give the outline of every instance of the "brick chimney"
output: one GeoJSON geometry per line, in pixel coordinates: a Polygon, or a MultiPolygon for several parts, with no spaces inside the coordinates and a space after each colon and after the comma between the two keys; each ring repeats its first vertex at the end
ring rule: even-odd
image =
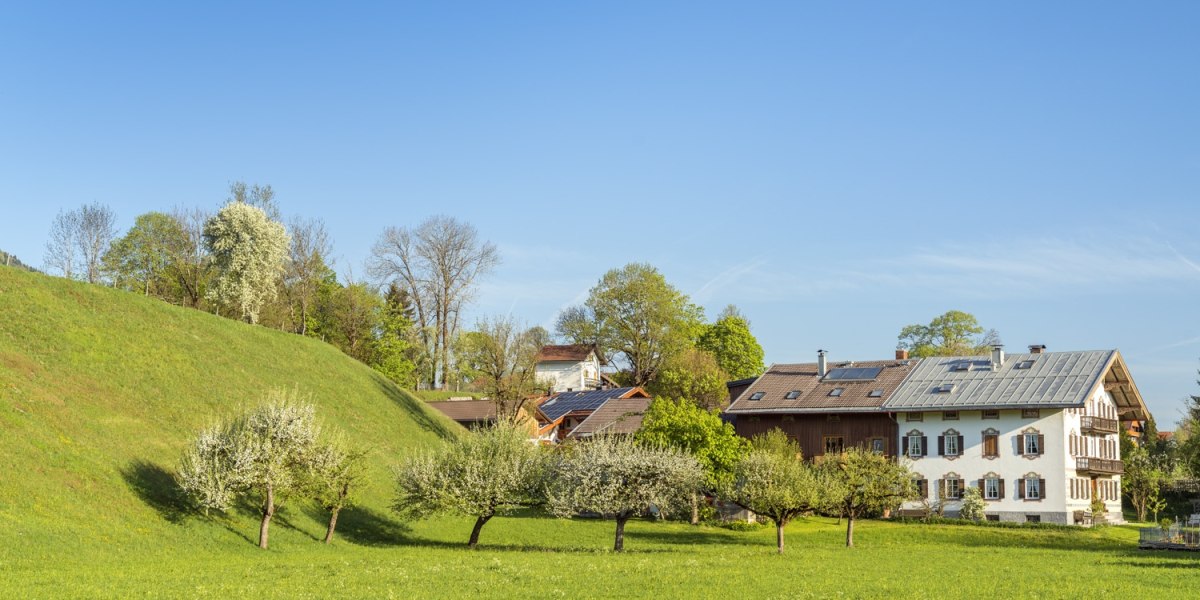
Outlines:
{"type": "Polygon", "coordinates": [[[1031,354],[1042,354],[1046,349],[1046,345],[1030,345],[1029,350],[1031,354]]]}
{"type": "Polygon", "coordinates": [[[909,357],[909,351],[905,349],[896,349],[895,354],[896,360],[907,360],[909,357]]]}
{"type": "Polygon", "coordinates": [[[819,376],[823,378],[827,375],[827,367],[826,350],[818,350],[818,370],[819,376]]]}

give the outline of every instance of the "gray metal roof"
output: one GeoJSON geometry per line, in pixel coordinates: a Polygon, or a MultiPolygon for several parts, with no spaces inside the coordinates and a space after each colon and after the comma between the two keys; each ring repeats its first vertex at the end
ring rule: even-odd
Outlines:
{"type": "Polygon", "coordinates": [[[906,411],[926,409],[1011,408],[1061,407],[1082,406],[1103,375],[1117,350],[1047,352],[1038,354],[1009,354],[997,371],[991,368],[990,356],[934,357],[921,360],[895,392],[883,404],[883,410],[906,411]],[[937,392],[944,386],[953,386],[950,392],[937,392]]]}

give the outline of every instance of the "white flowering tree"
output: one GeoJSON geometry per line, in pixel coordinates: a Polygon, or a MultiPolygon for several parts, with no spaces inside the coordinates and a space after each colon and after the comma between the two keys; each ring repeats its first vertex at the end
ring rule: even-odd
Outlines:
{"type": "Polygon", "coordinates": [[[327,545],[332,542],[340,512],[353,504],[355,492],[365,483],[365,451],[350,449],[343,439],[335,439],[330,441],[317,444],[307,463],[307,488],[315,502],[331,514],[324,541],[327,545]]]}
{"type": "Polygon", "coordinates": [[[243,202],[231,202],[205,223],[203,236],[217,273],[207,293],[211,299],[233,307],[239,311],[241,317],[251,323],[256,323],[262,306],[277,297],[276,282],[283,273],[289,246],[289,237],[283,225],[270,219],[261,209],[243,202]]]}
{"type": "Polygon", "coordinates": [[[566,449],[554,464],[547,491],[548,504],[552,512],[562,518],[581,513],[596,513],[616,520],[614,551],[621,552],[624,548],[624,528],[629,519],[648,510],[652,506],[665,513],[689,507],[691,498],[704,482],[704,470],[695,458],[680,450],[643,444],[626,437],[600,436],[566,449]]]}
{"type": "Polygon", "coordinates": [[[271,391],[264,404],[235,420],[204,430],[185,454],[178,475],[179,483],[184,492],[204,509],[228,510],[235,501],[242,498],[261,505],[259,547],[268,548],[269,527],[278,505],[287,496],[298,491],[304,491],[309,481],[306,474],[319,434],[313,404],[298,401],[296,392],[271,391]]]}
{"type": "Polygon", "coordinates": [[[482,528],[493,517],[518,508],[543,504],[545,452],[530,442],[528,432],[513,423],[502,421],[495,426],[470,433],[438,449],[409,457],[396,471],[398,493],[393,507],[401,514],[413,518],[421,518],[440,513],[476,517],[468,543],[469,548],[476,548],[482,528]]]}
{"type": "Polygon", "coordinates": [[[776,526],[778,553],[784,553],[784,527],[794,519],[818,507],[822,501],[821,484],[815,470],[803,460],[799,446],[777,428],[754,438],[751,451],[734,463],[732,477],[727,480],[721,495],[725,499],[771,520],[776,526]]]}

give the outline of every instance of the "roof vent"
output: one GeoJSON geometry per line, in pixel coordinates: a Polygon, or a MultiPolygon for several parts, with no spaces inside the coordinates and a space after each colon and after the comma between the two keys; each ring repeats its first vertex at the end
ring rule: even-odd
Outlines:
{"type": "Polygon", "coordinates": [[[822,349],[818,349],[818,373],[819,377],[825,377],[827,373],[827,366],[826,351],[822,349]]]}
{"type": "Polygon", "coordinates": [[[1005,358],[1005,354],[1003,349],[1003,345],[997,344],[992,346],[991,361],[992,370],[997,370],[1004,365],[1005,358]]]}

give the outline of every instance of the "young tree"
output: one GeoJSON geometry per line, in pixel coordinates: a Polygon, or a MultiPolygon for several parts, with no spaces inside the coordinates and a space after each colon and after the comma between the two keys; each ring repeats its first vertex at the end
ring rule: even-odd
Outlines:
{"type": "Polygon", "coordinates": [[[324,509],[331,513],[324,541],[327,545],[332,542],[340,512],[353,504],[353,494],[365,481],[365,451],[348,449],[344,440],[338,439],[331,441],[317,444],[308,461],[307,486],[314,500],[324,509]]]}
{"type": "Polygon", "coordinates": [[[558,334],[574,344],[596,344],[610,359],[615,354],[624,357],[630,372],[632,385],[643,386],[655,379],[666,360],[693,345],[701,331],[704,310],[690,302],[688,297],[669,284],[657,269],[645,263],[631,263],[622,268],[609,270],[590,292],[584,306],[569,309],[560,314],[557,325],[558,334]]]}
{"type": "Polygon", "coordinates": [[[717,321],[705,327],[697,342],[697,347],[713,355],[718,366],[732,379],[741,379],[759,376],[765,371],[763,349],[751,332],[749,321],[737,311],[736,307],[729,305],[723,312],[717,321]]]}
{"type": "Polygon", "coordinates": [[[732,474],[723,487],[722,497],[757,514],[768,518],[776,525],[777,550],[781,555],[784,551],[784,528],[795,518],[818,507],[822,500],[822,485],[815,470],[802,459],[799,446],[780,430],[774,429],[753,439],[751,450],[735,463],[732,474]]]}
{"type": "Polygon", "coordinates": [[[561,517],[568,517],[581,512],[596,513],[614,518],[616,522],[614,551],[623,552],[625,526],[630,518],[654,506],[665,514],[688,505],[692,495],[703,482],[704,473],[696,459],[679,450],[645,445],[627,437],[601,436],[576,445],[559,456],[548,486],[548,503],[552,512],[561,517]]]}
{"type": "MultiPolygon", "coordinates": [[[[698,460],[704,471],[703,490],[714,495],[726,487],[733,477],[735,466],[749,448],[749,441],[737,435],[732,425],[723,422],[717,412],[705,410],[692,401],[684,399],[675,400],[660,396],[653,401],[644,416],[642,426],[636,435],[638,439],[648,444],[682,450],[698,460]]],[[[692,496],[692,524],[698,523],[698,496],[692,496]]]]}
{"type": "Polygon", "coordinates": [[[914,324],[904,327],[898,337],[898,347],[909,350],[914,357],[949,356],[961,356],[983,354],[987,352],[989,347],[1000,342],[999,336],[993,329],[986,332],[978,323],[974,315],[961,311],[951,310],[935,318],[927,325],[914,324]]]}
{"type": "Polygon", "coordinates": [[[69,211],[60,211],[53,221],[46,247],[46,252],[44,260],[46,271],[56,270],[64,277],[68,279],[75,279],[78,262],[78,247],[80,215],[76,209],[69,211]]]}
{"type": "Polygon", "coordinates": [[[853,447],[838,455],[825,456],[818,464],[818,468],[823,474],[826,505],[847,518],[846,547],[853,547],[853,533],[854,521],[871,513],[899,507],[902,502],[916,497],[911,471],[905,466],[885,456],[860,447],[853,447]]]}
{"type": "Polygon", "coordinates": [[[235,499],[240,497],[259,502],[261,507],[259,547],[268,548],[269,527],[278,505],[289,495],[304,488],[307,481],[306,475],[319,434],[314,405],[298,400],[296,392],[273,391],[268,394],[266,403],[235,420],[203,431],[185,454],[178,476],[180,485],[185,493],[205,509],[227,510],[235,499]]]}
{"type": "Polygon", "coordinates": [[[460,313],[472,297],[477,279],[490,273],[500,261],[495,244],[479,241],[476,229],[469,224],[446,216],[429,218],[415,229],[388,227],[372,249],[368,264],[369,273],[376,278],[396,283],[406,290],[413,302],[424,348],[431,366],[429,383],[433,388],[444,384],[448,373],[450,345],[458,337],[460,313]]]}
{"type": "Polygon", "coordinates": [[[527,399],[537,394],[539,385],[535,376],[536,356],[542,345],[542,340],[536,329],[525,328],[510,317],[497,317],[481,319],[477,324],[476,330],[461,340],[460,357],[464,370],[472,375],[475,385],[495,403],[498,418],[515,420],[521,413],[527,399]]]}
{"type": "Polygon", "coordinates": [[[1161,486],[1166,478],[1166,474],[1160,470],[1146,448],[1136,447],[1130,451],[1128,455],[1123,457],[1124,471],[1121,482],[1121,487],[1137,514],[1137,520],[1145,523],[1148,510],[1153,501],[1158,497],[1161,486]]]}
{"type": "Polygon", "coordinates": [[[667,359],[655,380],[647,386],[657,396],[688,398],[704,408],[720,408],[728,398],[728,389],[726,385],[730,377],[720,368],[711,353],[692,346],[667,359]]]}
{"type": "Polygon", "coordinates": [[[415,333],[411,316],[411,305],[402,289],[392,284],[385,295],[378,336],[375,340],[372,355],[372,367],[399,385],[406,388],[415,388],[417,383],[417,354],[414,347],[415,333]]]}
{"type": "Polygon", "coordinates": [[[137,217],[134,226],[122,237],[113,242],[102,258],[103,271],[116,287],[168,299],[176,282],[170,273],[175,256],[176,249],[185,243],[186,235],[181,224],[169,215],[158,212],[150,212],[137,217]]]}
{"type": "Polygon", "coordinates": [[[85,269],[87,282],[95,284],[101,282],[101,263],[102,257],[116,235],[116,215],[108,206],[97,203],[83,205],[79,210],[78,236],[76,240],[85,269]]]}
{"type": "Polygon", "coordinates": [[[476,549],[482,528],[493,517],[516,508],[540,505],[543,501],[544,461],[543,450],[529,441],[527,432],[515,423],[501,420],[496,426],[465,435],[437,450],[409,457],[396,472],[398,492],[393,508],[402,514],[416,518],[442,513],[476,517],[468,543],[469,548],[476,549]]]}
{"type": "Polygon", "coordinates": [[[276,280],[280,277],[284,267],[283,261],[289,246],[289,238],[282,225],[267,218],[261,209],[242,202],[233,202],[228,204],[206,223],[204,230],[205,245],[212,256],[217,273],[209,292],[210,298],[233,306],[247,322],[256,323],[261,309],[266,302],[274,300],[277,296],[276,280]]]}

